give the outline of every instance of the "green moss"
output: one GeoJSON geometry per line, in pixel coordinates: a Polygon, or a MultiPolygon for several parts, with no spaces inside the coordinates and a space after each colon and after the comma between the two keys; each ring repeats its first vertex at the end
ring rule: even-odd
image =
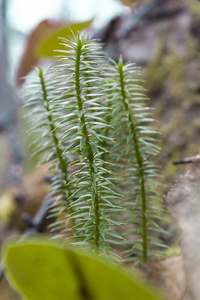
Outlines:
{"type": "Polygon", "coordinates": [[[162,67],[163,62],[163,58],[165,49],[165,36],[162,36],[158,41],[156,48],[155,55],[154,59],[152,61],[147,68],[144,73],[144,78],[146,82],[146,87],[150,94],[156,94],[160,87],[160,85],[166,77],[168,72],[168,70],[167,69],[162,67]]]}
{"type": "Polygon", "coordinates": [[[182,249],[181,251],[181,247],[175,246],[176,247],[171,247],[167,249],[165,253],[168,258],[170,258],[181,255],[182,249]]]}
{"type": "Polygon", "coordinates": [[[195,20],[199,20],[200,22],[200,3],[196,2],[192,2],[188,7],[190,12],[191,12],[191,14],[197,19],[195,20]]]}
{"type": "MultiPolygon", "coordinates": [[[[199,149],[200,122],[199,118],[200,108],[199,85],[200,84],[199,57],[198,45],[195,36],[187,34],[184,41],[184,55],[179,53],[180,45],[171,42],[170,38],[166,35],[158,41],[156,53],[154,60],[149,64],[144,72],[144,77],[146,82],[146,86],[151,97],[150,104],[154,109],[154,116],[159,122],[159,128],[161,132],[161,146],[162,152],[159,158],[159,163],[161,167],[162,173],[168,186],[163,188],[163,192],[167,191],[172,183],[182,174],[188,170],[189,165],[174,166],[173,161],[186,157],[194,156],[198,153],[199,149]]],[[[200,3],[198,5],[200,14],[200,3]]]]}

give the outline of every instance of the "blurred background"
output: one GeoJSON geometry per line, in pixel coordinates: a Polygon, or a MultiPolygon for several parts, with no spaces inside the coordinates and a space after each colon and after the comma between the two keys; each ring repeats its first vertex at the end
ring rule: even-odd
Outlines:
{"type": "Polygon", "coordinates": [[[1,142],[0,157],[0,190],[6,184],[18,180],[23,172],[22,167],[26,154],[24,149],[26,142],[23,138],[24,133],[20,132],[20,125],[18,121],[19,108],[22,103],[19,88],[22,84],[21,77],[25,76],[38,62],[38,58],[35,52],[38,43],[44,39],[48,33],[61,26],[68,23],[78,23],[90,20],[92,21],[90,32],[96,31],[108,23],[113,18],[122,13],[125,8],[120,1],[110,0],[102,0],[97,2],[92,0],[87,0],[83,1],[79,0],[75,1],[69,0],[54,0],[50,1],[44,0],[28,1],[0,0],[0,101],[1,105],[0,116],[0,128],[1,132],[0,137],[1,142]]]}
{"type": "MultiPolygon", "coordinates": [[[[16,69],[23,51],[26,37],[43,19],[50,19],[55,21],[72,22],[82,22],[91,19],[95,19],[92,25],[94,29],[100,28],[110,21],[109,20],[118,15],[121,14],[124,9],[120,1],[112,0],[103,0],[99,1],[89,0],[75,0],[77,1],[69,0],[50,0],[52,1],[42,0],[29,1],[23,0],[1,0],[1,15],[2,21],[8,30],[6,36],[8,47],[8,58],[10,66],[10,72],[13,79],[16,69]]],[[[3,29],[3,23],[0,29],[3,29]]]]}
{"type": "MultiPolygon", "coordinates": [[[[48,65],[53,59],[51,49],[55,49],[55,44],[60,33],[64,33],[69,23],[75,23],[75,30],[84,30],[90,38],[97,38],[104,42],[104,49],[111,58],[118,60],[121,53],[126,61],[134,61],[141,69],[141,75],[149,97],[149,105],[153,108],[154,116],[158,121],[158,127],[161,133],[160,140],[161,152],[157,160],[165,185],[162,189],[162,193],[166,194],[175,180],[188,169],[188,165],[174,165],[173,161],[199,154],[200,141],[200,2],[196,0],[105,0],[28,0],[0,0],[0,167],[0,245],[5,238],[15,233],[23,232],[30,220],[25,213],[35,217],[48,190],[48,185],[44,179],[46,175],[45,167],[36,168],[37,161],[31,157],[31,151],[28,146],[29,142],[33,137],[27,134],[28,125],[24,119],[25,112],[22,106],[22,91],[24,87],[24,81],[23,77],[30,73],[35,65],[48,65]]],[[[1,300],[18,299],[16,295],[10,291],[5,283],[0,282],[0,290],[6,294],[0,294],[1,300]]]]}

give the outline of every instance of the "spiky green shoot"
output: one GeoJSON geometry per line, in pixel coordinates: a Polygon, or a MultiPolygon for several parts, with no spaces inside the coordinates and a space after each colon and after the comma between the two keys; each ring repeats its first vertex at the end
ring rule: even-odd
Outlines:
{"type": "MultiPolygon", "coordinates": [[[[52,99],[53,101],[52,86],[51,88],[52,79],[50,74],[45,74],[48,78],[48,85],[47,87],[42,69],[39,67],[37,71],[38,75],[38,82],[34,86],[36,92],[34,96],[26,103],[26,107],[32,105],[33,109],[31,113],[32,122],[36,122],[37,126],[34,126],[33,131],[38,132],[40,135],[45,133],[41,141],[41,135],[37,140],[37,149],[40,150],[35,151],[34,155],[46,152],[45,153],[45,157],[43,163],[51,163],[51,165],[54,169],[52,177],[52,186],[54,186],[54,190],[51,190],[51,194],[57,197],[57,201],[53,203],[54,209],[55,211],[55,206],[66,215],[72,214],[73,210],[70,206],[70,199],[71,193],[68,176],[68,158],[63,156],[63,150],[59,142],[56,122],[53,114],[52,99]],[[35,120],[35,114],[32,114],[35,109],[37,118],[35,120]]],[[[75,224],[73,219],[70,227],[73,228],[75,224]]],[[[57,220],[57,224],[62,221],[57,220]]]]}
{"type": "Polygon", "coordinates": [[[114,220],[116,212],[122,210],[115,202],[118,196],[112,189],[112,185],[107,175],[110,173],[108,165],[103,159],[102,154],[106,151],[102,146],[103,142],[107,140],[111,141],[112,139],[103,135],[103,130],[108,126],[104,117],[107,113],[107,109],[102,101],[101,85],[102,72],[99,68],[98,62],[101,59],[98,53],[99,45],[92,41],[88,41],[78,35],[75,42],[68,41],[63,39],[63,43],[71,50],[63,53],[61,59],[63,63],[60,67],[61,72],[60,79],[61,84],[56,88],[62,92],[62,97],[55,102],[58,112],[62,109],[66,112],[66,120],[62,120],[64,133],[61,140],[61,144],[67,142],[68,146],[65,149],[65,153],[76,153],[76,160],[71,163],[72,170],[75,169],[71,175],[72,181],[76,189],[75,193],[71,196],[72,201],[71,206],[75,212],[69,217],[76,219],[76,224],[75,228],[78,233],[76,238],[77,242],[82,244],[89,243],[93,245],[97,252],[111,253],[111,245],[118,243],[120,236],[115,233],[114,227],[121,225],[114,220]],[[68,113],[70,113],[71,118],[69,123],[68,113]],[[63,72],[67,74],[63,76],[63,72]]]}
{"type": "MultiPolygon", "coordinates": [[[[150,156],[154,156],[158,153],[159,148],[156,144],[156,139],[151,136],[158,133],[145,123],[154,121],[149,116],[149,108],[143,103],[147,98],[144,93],[144,89],[139,83],[139,75],[138,68],[131,63],[124,64],[121,56],[118,63],[113,62],[107,69],[109,76],[109,86],[112,80],[112,87],[109,87],[109,102],[112,108],[112,119],[111,123],[115,129],[114,136],[117,140],[113,150],[118,154],[118,159],[122,164],[121,169],[124,174],[123,179],[123,186],[126,186],[126,204],[125,204],[130,214],[130,219],[128,223],[132,225],[134,229],[128,234],[137,236],[137,241],[134,242],[135,238],[128,244],[131,244],[131,250],[127,251],[129,255],[137,254],[141,255],[142,261],[146,262],[151,255],[152,251],[152,241],[149,232],[154,229],[158,230],[159,226],[153,221],[152,212],[156,205],[157,200],[161,201],[156,195],[157,192],[155,188],[158,184],[156,168],[150,161],[150,156]],[[124,173],[124,168],[127,170],[124,173]]],[[[156,243],[154,237],[154,246],[156,243]]]]}
{"type": "Polygon", "coordinates": [[[47,151],[48,155],[45,161],[49,162],[54,175],[51,190],[54,201],[52,212],[59,219],[51,225],[56,229],[61,228],[62,233],[70,229],[73,236],[67,241],[81,245],[89,245],[98,253],[113,255],[113,245],[128,245],[127,254],[137,260],[146,262],[155,252],[155,247],[163,246],[153,232],[163,232],[155,220],[161,217],[154,212],[161,208],[159,193],[155,187],[159,185],[157,169],[151,161],[151,157],[156,155],[159,149],[156,136],[158,132],[148,124],[154,121],[150,115],[150,110],[145,103],[147,99],[140,81],[138,68],[131,63],[124,64],[121,57],[118,63],[108,64],[106,60],[102,64],[103,59],[99,44],[93,40],[89,41],[79,35],[72,41],[62,39],[62,44],[66,47],[66,51],[59,51],[60,62],[52,69],[50,78],[39,69],[39,87],[35,99],[29,98],[29,104],[34,103],[38,124],[34,128],[38,130],[45,127],[47,140],[44,144],[43,138],[39,141],[43,151],[47,151]],[[118,228],[123,224],[124,215],[131,230],[125,234],[131,236],[128,242],[121,238],[118,228]],[[125,191],[122,199],[117,192],[120,185],[125,191]],[[111,166],[115,168],[117,174],[114,181],[111,166]],[[113,182],[120,182],[119,186],[113,186],[113,182]]]}

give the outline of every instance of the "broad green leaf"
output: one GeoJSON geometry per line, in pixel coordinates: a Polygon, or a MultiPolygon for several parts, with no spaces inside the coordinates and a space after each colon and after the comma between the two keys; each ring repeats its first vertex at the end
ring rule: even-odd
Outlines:
{"type": "Polygon", "coordinates": [[[37,49],[37,54],[40,56],[49,57],[53,57],[59,53],[54,52],[56,51],[55,50],[59,49],[59,51],[65,50],[69,50],[66,48],[67,47],[60,44],[61,42],[60,37],[68,39],[71,39],[73,36],[73,32],[75,36],[79,31],[80,31],[86,28],[90,25],[93,20],[90,20],[85,22],[79,23],[70,23],[55,30],[43,40],[41,42],[38,46],[37,49]]]}
{"type": "Polygon", "coordinates": [[[135,299],[148,300],[156,300],[161,299],[145,286],[137,279],[131,277],[119,268],[117,268],[92,254],[87,254],[69,247],[61,247],[56,244],[43,239],[33,238],[17,244],[9,243],[4,247],[5,265],[5,273],[12,287],[19,293],[25,297],[22,299],[33,300],[110,300],[131,300],[135,299]]]}

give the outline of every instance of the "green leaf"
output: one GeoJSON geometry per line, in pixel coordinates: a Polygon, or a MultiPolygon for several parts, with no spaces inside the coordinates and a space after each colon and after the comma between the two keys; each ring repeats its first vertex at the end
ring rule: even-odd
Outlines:
{"type": "Polygon", "coordinates": [[[59,49],[59,51],[65,50],[64,51],[68,50],[65,45],[60,44],[61,42],[60,37],[68,39],[71,39],[73,36],[72,32],[73,32],[75,36],[77,33],[85,28],[86,28],[91,24],[93,20],[89,20],[89,21],[78,23],[70,23],[54,31],[44,40],[40,43],[37,49],[37,54],[40,58],[40,56],[49,57],[54,57],[57,53],[56,54],[55,50],[59,49]]]}
{"type": "Polygon", "coordinates": [[[76,251],[72,248],[67,247],[63,248],[52,242],[42,239],[31,238],[18,244],[9,243],[4,247],[5,265],[5,273],[12,287],[28,300],[82,300],[86,299],[91,300],[112,300],[123,299],[130,300],[137,299],[154,300],[162,299],[157,296],[145,285],[141,283],[138,279],[130,277],[127,273],[100,259],[91,254],[87,254],[82,251],[76,251]]]}

